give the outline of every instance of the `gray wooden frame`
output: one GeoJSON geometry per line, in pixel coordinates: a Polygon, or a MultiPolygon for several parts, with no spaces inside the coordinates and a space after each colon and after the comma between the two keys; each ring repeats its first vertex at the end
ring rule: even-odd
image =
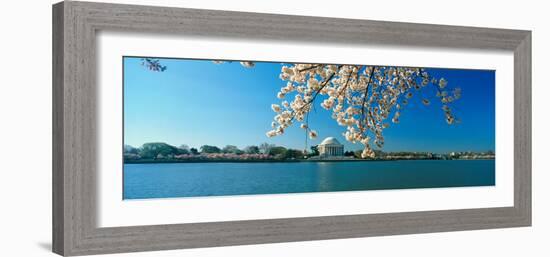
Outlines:
{"type": "Polygon", "coordinates": [[[531,226],[531,32],[527,31],[342,19],[219,11],[66,1],[53,5],[53,251],[62,255],[78,255],[251,244],[435,232],[527,226],[531,226]],[[200,36],[269,40],[289,40],[307,42],[336,42],[352,44],[376,44],[492,50],[514,51],[514,207],[508,207],[374,214],[220,222],[101,228],[96,226],[96,86],[96,33],[101,30],[164,33],[200,36]]]}

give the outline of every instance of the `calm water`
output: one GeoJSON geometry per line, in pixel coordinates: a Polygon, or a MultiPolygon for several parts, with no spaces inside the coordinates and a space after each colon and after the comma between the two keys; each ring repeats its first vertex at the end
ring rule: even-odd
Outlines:
{"type": "Polygon", "coordinates": [[[289,193],[339,191],[418,188],[475,186],[487,186],[495,184],[495,167],[494,160],[455,160],[451,161],[437,160],[411,160],[413,161],[333,162],[258,163],[180,163],[158,164],[124,164],[124,199],[136,199],[178,197],[289,193]]]}

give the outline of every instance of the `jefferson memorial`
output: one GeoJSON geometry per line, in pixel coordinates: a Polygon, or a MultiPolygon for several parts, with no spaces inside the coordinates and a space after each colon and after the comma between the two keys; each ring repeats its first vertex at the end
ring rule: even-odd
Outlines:
{"type": "Polygon", "coordinates": [[[322,157],[343,156],[344,154],[344,145],[339,142],[336,138],[332,137],[326,137],[318,146],[319,155],[322,157]]]}

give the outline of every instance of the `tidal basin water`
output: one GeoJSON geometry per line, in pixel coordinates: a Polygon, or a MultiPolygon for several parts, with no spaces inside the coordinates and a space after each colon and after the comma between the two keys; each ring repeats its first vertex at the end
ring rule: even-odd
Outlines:
{"type": "Polygon", "coordinates": [[[289,162],[267,163],[166,163],[144,164],[124,164],[124,199],[136,199],[238,195],[292,193],[343,191],[421,188],[479,186],[490,186],[495,185],[495,160],[411,160],[407,161],[357,161],[335,162],[289,162]]]}

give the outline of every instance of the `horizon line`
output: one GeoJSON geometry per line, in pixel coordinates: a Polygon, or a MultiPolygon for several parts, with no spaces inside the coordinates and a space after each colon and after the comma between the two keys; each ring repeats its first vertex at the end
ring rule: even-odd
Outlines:
{"type": "MultiPolygon", "coordinates": [[[[267,142],[263,142],[259,144],[255,144],[247,145],[243,147],[239,147],[238,145],[234,144],[227,144],[223,146],[208,144],[203,144],[197,147],[186,144],[173,144],[161,141],[153,141],[149,142],[143,143],[139,146],[135,146],[130,144],[123,143],[123,149],[126,145],[137,149],[141,147],[145,144],[152,143],[162,143],[178,148],[181,146],[186,145],[189,149],[194,148],[200,150],[201,146],[207,145],[209,146],[213,146],[217,147],[221,149],[226,146],[234,146],[241,150],[249,146],[259,146],[264,143],[278,147],[283,147],[287,149],[298,150],[303,150],[310,151],[310,147],[319,145],[320,144],[309,145],[305,149],[301,149],[279,145],[272,143],[267,142]]],[[[399,150],[385,151],[379,148],[377,149],[372,149],[375,151],[379,151],[388,153],[395,152],[401,152],[424,153],[440,153],[463,152],[472,152],[476,153],[483,152],[488,152],[490,151],[495,152],[495,149],[490,149],[474,151],[475,150],[459,150],[437,151],[433,151],[411,150],[399,150]]],[[[350,151],[354,152],[357,151],[361,151],[360,145],[358,149],[349,149],[344,151],[350,151]]]]}

